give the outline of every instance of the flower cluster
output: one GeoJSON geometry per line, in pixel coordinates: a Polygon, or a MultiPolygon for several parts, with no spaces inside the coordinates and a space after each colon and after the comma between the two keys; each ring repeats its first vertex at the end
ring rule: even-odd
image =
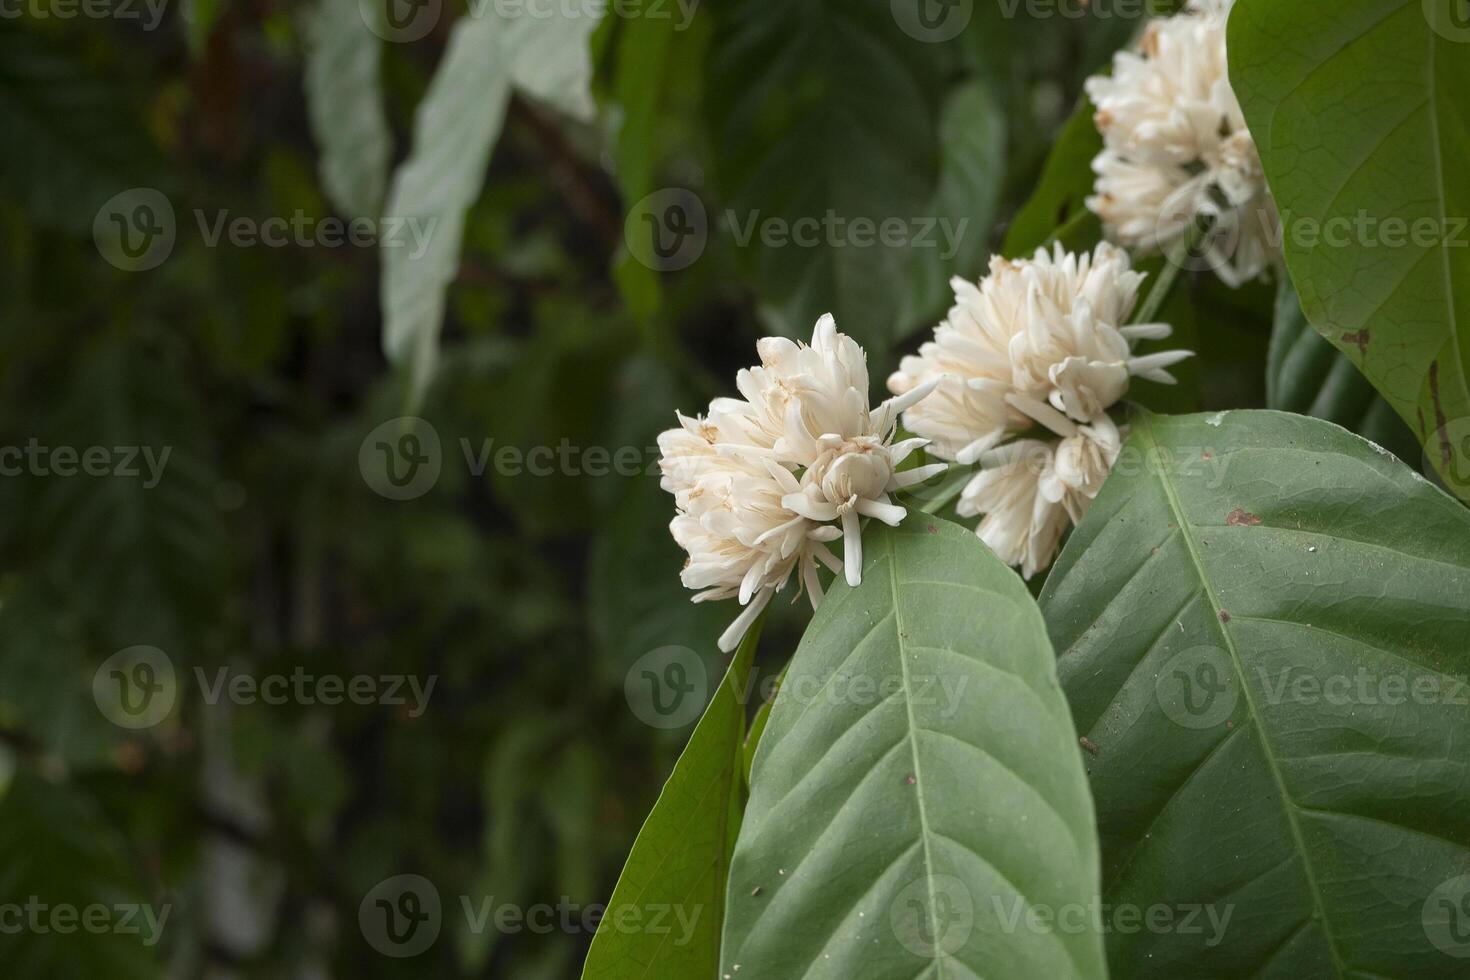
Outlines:
{"type": "Polygon", "coordinates": [[[1007,563],[1019,566],[1028,578],[1050,563],[1065,528],[1081,519],[1117,457],[1124,436],[1106,411],[1124,395],[1133,375],[1172,384],[1166,368],[1191,355],[1185,350],[1134,356],[1133,342],[1168,337],[1172,328],[1162,323],[1127,325],[1144,275],[1131,269],[1126,252],[1102,242],[1090,256],[1040,249],[1029,262],[992,258],[989,275],[976,284],[955,278],[956,303],[917,355],[906,356],[887,384],[898,395],[934,388],[930,396],[905,411],[905,428],[931,441],[930,453],[965,465],[979,463],[982,469],[962,490],[957,510],[963,516],[985,515],[976,532],[1007,563]],[[1048,433],[1045,438],[1017,438],[1038,427],[1048,433]]]}
{"type": "Polygon", "coordinates": [[[897,526],[907,513],[888,494],[920,482],[945,469],[943,463],[900,471],[898,467],[925,439],[893,440],[899,414],[922,400],[936,384],[918,384],[870,411],[866,355],[857,342],[838,332],[830,314],[818,320],[810,346],[774,336],[758,342],[759,365],[739,372],[736,384],[742,398],[717,398],[702,418],[679,417],[680,426],[659,436],[663,488],[674,495],[677,512],[670,529],[689,557],[681,576],[685,587],[700,590],[693,601],[738,598],[744,609],[719,640],[722,651],[732,650],[773,595],[799,570],[799,581],[815,607],[823,597],[815,563],[843,572],[849,585],[859,584],[861,572],[860,516],[897,526]],[[841,564],[825,545],[841,536],[844,544],[841,564]]]}
{"type": "Polygon", "coordinates": [[[1265,273],[1280,242],[1279,218],[1268,191],[1261,162],[1227,75],[1226,24],[1232,0],[1193,0],[1181,14],[1149,22],[1138,50],[1116,53],[1111,76],[1093,76],[1085,87],[1096,108],[1095,120],[1105,147],[1092,164],[1098,178],[1087,206],[1099,215],[1111,240],[1146,253],[1166,249],[1208,224],[1204,240],[1192,244],[1223,281],[1235,287],[1265,273]]]}

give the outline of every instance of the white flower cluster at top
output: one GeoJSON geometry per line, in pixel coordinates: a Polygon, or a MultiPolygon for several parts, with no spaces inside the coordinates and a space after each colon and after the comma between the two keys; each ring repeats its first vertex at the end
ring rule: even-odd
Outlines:
{"type": "Polygon", "coordinates": [[[1105,147],[1092,164],[1098,178],[1087,206],[1100,216],[1110,240],[1144,253],[1170,249],[1203,224],[1209,224],[1203,240],[1192,244],[1226,284],[1237,286],[1266,273],[1280,245],[1279,217],[1267,187],[1262,164],[1227,75],[1226,24],[1232,0],[1193,0],[1182,13],[1148,23],[1137,50],[1116,53],[1111,76],[1093,76],[1085,88],[1096,108],[1095,119],[1105,147]]]}
{"type": "Polygon", "coordinates": [[[1126,393],[1132,375],[1172,384],[1166,368],[1191,355],[1185,350],[1133,356],[1134,341],[1169,337],[1172,328],[1162,323],[1128,325],[1144,275],[1132,270],[1126,252],[1104,242],[1089,256],[1039,249],[1032,260],[991,259],[990,274],[977,284],[954,278],[955,305],[917,355],[905,357],[887,385],[899,395],[933,389],[933,394],[904,412],[905,428],[931,441],[931,454],[966,465],[980,463],[981,469],[962,490],[957,510],[961,516],[985,515],[976,532],[1007,563],[1019,566],[1028,578],[1049,564],[1068,525],[1081,520],[1121,449],[1122,433],[1106,411],[1126,393]],[[1048,432],[1044,438],[1015,438],[1038,426],[1048,432]]]}
{"type": "Polygon", "coordinates": [[[815,562],[843,571],[850,586],[860,583],[862,557],[859,520],[864,515],[896,526],[907,513],[888,497],[892,491],[919,483],[945,469],[944,464],[916,467],[899,473],[899,464],[926,440],[892,442],[899,414],[926,396],[935,384],[919,384],[870,411],[866,354],[856,342],[837,331],[831,315],[819,319],[810,346],[774,336],[758,341],[759,365],[739,372],[736,383],[742,398],[717,398],[702,419],[679,416],[680,426],[659,436],[663,488],[675,496],[677,513],[671,525],[672,535],[689,556],[681,575],[685,587],[700,590],[693,601],[738,598],[744,609],[719,640],[722,651],[732,651],[773,595],[799,569],[799,580],[816,607],[822,596],[815,562]],[[838,563],[825,543],[843,537],[843,561],[838,563]]]}

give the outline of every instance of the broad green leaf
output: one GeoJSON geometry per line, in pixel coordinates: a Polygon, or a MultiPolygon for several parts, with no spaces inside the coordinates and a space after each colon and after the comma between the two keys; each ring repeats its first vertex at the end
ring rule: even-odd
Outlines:
{"type": "Polygon", "coordinates": [[[1290,282],[1284,279],[1279,286],[1267,368],[1267,407],[1330,420],[1391,450],[1408,462],[1418,463],[1419,451],[1412,434],[1356,367],[1309,326],[1290,282]]]}
{"type": "Polygon", "coordinates": [[[91,229],[99,209],[109,198],[135,186],[160,183],[155,149],[117,84],[94,74],[36,30],[20,30],[7,23],[0,24],[0,130],[6,134],[6,151],[0,155],[0,171],[5,193],[19,200],[36,223],[82,234],[91,229]]]}
{"type": "Polygon", "coordinates": [[[744,802],[745,695],[760,630],[758,623],[746,636],[636,840],[593,941],[582,975],[585,980],[629,978],[712,978],[716,976],[729,861],[744,802]],[[669,931],[627,927],[629,922],[647,921],[661,908],[669,931]]]}
{"type": "Polygon", "coordinates": [[[499,48],[498,34],[504,27],[495,17],[468,18],[456,22],[445,55],[416,114],[412,155],[398,168],[384,213],[392,221],[414,221],[429,233],[423,251],[415,250],[406,235],[382,241],[381,301],[384,321],[384,348],[389,361],[408,368],[411,401],[418,401],[434,372],[447,288],[457,273],[465,213],[479,196],[488,159],[502,126],[510,94],[509,68],[499,48]]]}
{"type": "Polygon", "coordinates": [[[733,240],[773,332],[806,338],[820,314],[833,312],[840,327],[878,356],[889,349],[900,330],[894,324],[905,295],[910,255],[919,236],[943,242],[930,205],[938,183],[937,82],[934,49],[902,33],[886,0],[808,0],[798,3],[739,0],[715,8],[716,26],[706,70],[707,115],[713,131],[716,172],[729,208],[709,222],[733,240]],[[872,229],[887,220],[901,224],[903,242],[885,244],[872,229]]]}
{"type": "Polygon", "coordinates": [[[385,229],[381,246],[383,269],[381,285],[385,353],[390,361],[408,369],[410,404],[419,401],[435,369],[447,290],[457,273],[466,212],[480,195],[488,162],[502,127],[513,84],[528,95],[582,119],[591,113],[589,38],[598,18],[571,4],[548,17],[524,7],[516,17],[502,16],[497,5],[477,6],[454,26],[446,52],[415,117],[413,151],[396,172],[384,217],[399,227],[385,229]]]}
{"type": "Polygon", "coordinates": [[[1309,0],[1287,5],[1266,0],[1242,0],[1234,8],[1229,27],[1230,77],[1243,106],[1285,225],[1284,254],[1310,323],[1356,364],[1410,426],[1436,467],[1456,492],[1470,500],[1470,188],[1463,176],[1470,168],[1470,119],[1463,94],[1470,89],[1470,27],[1465,26],[1463,0],[1309,0]]]}
{"type": "Polygon", "coordinates": [[[1462,978],[1467,945],[1445,952],[1456,922],[1457,878],[1470,872],[1470,723],[1464,679],[1470,668],[1470,513],[1391,456],[1331,423],[1276,412],[1242,411],[1171,418],[1139,414],[1118,464],[1050,575],[1041,599],[1074,718],[1097,752],[1088,761],[1103,849],[1103,904],[1113,909],[1108,964],[1117,977],[1462,978]],[[1124,930],[1122,915],[1167,908],[1168,927],[1124,930]]]}
{"type": "Polygon", "coordinates": [[[168,942],[183,916],[170,900],[151,901],[144,895],[128,859],[126,843],[89,796],[76,786],[54,785],[22,768],[0,797],[0,894],[8,905],[6,928],[0,934],[0,951],[7,977],[106,977],[118,980],[154,980],[164,975],[159,956],[160,942],[168,942]],[[95,928],[98,905],[107,907],[106,927],[95,928]],[[94,928],[83,928],[85,914],[93,915],[94,928]],[[24,928],[33,915],[43,928],[24,928]],[[71,920],[56,919],[70,909],[71,920]],[[34,900],[36,912],[26,911],[34,900]]]}
{"type": "Polygon", "coordinates": [[[1101,237],[1101,228],[1096,216],[1086,208],[1085,200],[1092,192],[1095,178],[1090,164],[1103,147],[1101,137],[1093,121],[1094,106],[1084,97],[1059,134],[1033,193],[1012,221],[1005,237],[1002,253],[1011,258],[1029,257],[1037,248],[1056,240],[1073,249],[1089,247],[1101,237]]]}
{"type": "Polygon", "coordinates": [[[381,12],[381,4],[361,4],[356,0],[318,0],[306,16],[305,33],[304,86],[313,133],[320,149],[319,169],[325,193],[339,211],[350,217],[377,217],[382,201],[392,149],[392,139],[380,88],[381,39],[363,21],[365,11],[381,12]]]}
{"type": "Polygon", "coordinates": [[[914,515],[899,528],[869,527],[861,586],[836,585],[817,613],[788,670],[757,751],[749,802],[732,863],[720,975],[801,978],[1089,978],[1105,976],[1101,934],[1082,912],[1097,896],[1097,842],[1076,736],[1055,676],[1055,662],[1039,613],[1024,586],[971,532],[928,515],[914,515]],[[1033,913],[1065,916],[1069,929],[1036,928],[1033,913]]]}
{"type": "Polygon", "coordinates": [[[1004,179],[1006,164],[1006,119],[990,86],[977,81],[956,87],[948,96],[940,122],[940,180],[929,213],[946,222],[951,237],[939,236],[932,247],[913,249],[913,290],[899,323],[916,326],[925,318],[937,318],[950,303],[949,279],[956,275],[972,279],[983,272],[990,252],[990,235],[1004,179]]]}

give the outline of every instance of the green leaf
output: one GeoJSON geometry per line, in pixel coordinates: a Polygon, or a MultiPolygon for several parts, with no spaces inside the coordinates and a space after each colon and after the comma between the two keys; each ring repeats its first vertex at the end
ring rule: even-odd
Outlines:
{"type": "Polygon", "coordinates": [[[1097,753],[1088,762],[1103,848],[1104,905],[1116,910],[1167,907],[1177,928],[1112,931],[1108,965],[1118,977],[1460,977],[1465,963],[1435,947],[1433,920],[1449,935],[1435,890],[1470,869],[1470,714],[1463,704],[1470,663],[1470,513],[1388,454],[1330,423],[1277,412],[1245,411],[1170,418],[1141,415],[1111,477],[1064,550],[1040,597],[1074,716],[1097,753]],[[1196,928],[1181,927],[1191,909],[1196,928]]]}
{"type": "Polygon", "coordinates": [[[75,233],[88,233],[100,207],[113,195],[151,180],[146,175],[157,172],[155,150],[115,82],[95,76],[37,32],[19,30],[0,25],[0,130],[6,134],[6,151],[0,155],[0,173],[6,193],[16,196],[37,223],[75,233]]]}
{"type": "MultiPolygon", "coordinates": [[[[773,332],[806,338],[819,315],[832,311],[840,328],[877,354],[888,351],[900,330],[894,324],[906,291],[911,244],[885,244],[876,236],[855,236],[852,222],[902,221],[906,237],[918,236],[916,223],[929,216],[938,178],[934,49],[906,36],[897,26],[887,0],[809,0],[799,3],[737,0],[720,6],[707,67],[707,116],[714,133],[714,160],[730,209],[710,222],[732,236],[773,332]],[[763,240],[762,229],[792,234],[763,240]]],[[[932,225],[928,235],[943,240],[932,225]]]]}
{"type": "Polygon", "coordinates": [[[22,769],[0,798],[0,895],[20,909],[21,922],[31,921],[25,907],[34,896],[42,929],[16,928],[13,912],[0,939],[0,951],[9,977],[107,977],[119,980],[155,980],[164,974],[157,958],[157,942],[169,934],[169,912],[177,912],[167,901],[146,903],[126,856],[126,846],[117,830],[106,822],[92,799],[75,786],[53,785],[22,769]],[[88,908],[106,906],[108,929],[82,928],[88,908]],[[70,909],[72,928],[67,931],[49,927],[58,913],[70,909]]]}
{"type": "Polygon", "coordinates": [[[384,215],[395,221],[417,221],[428,233],[426,248],[416,252],[405,236],[384,237],[381,248],[382,262],[381,296],[384,324],[383,348],[390,362],[408,368],[410,401],[417,403],[434,372],[447,288],[457,273],[465,214],[479,196],[490,153],[500,133],[510,95],[509,67],[499,48],[498,34],[504,27],[495,17],[470,18],[455,23],[444,57],[415,116],[413,151],[396,172],[384,215]]]}
{"type": "Polygon", "coordinates": [[[1457,493],[1470,500],[1470,232],[1470,185],[1461,178],[1470,168],[1470,120],[1463,95],[1470,87],[1470,70],[1461,0],[1306,0],[1286,5],[1265,0],[1240,0],[1229,25],[1230,76],[1242,103],[1285,225],[1285,258],[1310,323],[1354,362],[1412,428],[1435,466],[1457,493]]]}
{"type": "Polygon", "coordinates": [[[746,636],[636,840],[593,941],[582,975],[585,980],[667,977],[714,978],[718,969],[720,934],[730,856],[743,805],[745,710],[747,683],[760,630],[758,623],[746,636]],[[647,917],[660,907],[669,918],[670,932],[626,927],[632,916],[647,917]]]}
{"type": "Polygon", "coordinates": [[[1097,896],[1097,843],[1078,745],[1039,612],[1022,582],[967,529],[919,514],[896,530],[872,525],[865,536],[866,560],[861,586],[836,585],[817,613],[790,665],[756,754],[752,791],[731,867],[721,975],[796,978],[1105,977],[1101,933],[1077,914],[1097,896]],[[1076,928],[1052,931],[1030,926],[1030,912],[1064,914],[1076,928]]]}
{"type": "Polygon", "coordinates": [[[363,11],[381,12],[381,5],[360,3],[356,0],[320,0],[308,13],[305,28],[304,87],[313,133],[321,151],[319,167],[326,195],[340,212],[350,217],[377,217],[382,202],[393,144],[380,87],[381,38],[364,24],[363,11]]]}
{"type": "Polygon", "coordinates": [[[514,17],[503,16],[493,4],[486,13],[473,14],[455,23],[447,49],[415,117],[413,151],[396,173],[385,216],[404,227],[383,233],[381,299],[384,315],[384,350],[390,362],[408,368],[410,405],[418,403],[435,370],[447,290],[457,273],[466,213],[479,196],[490,157],[504,121],[513,84],[530,96],[582,119],[591,115],[589,38],[598,18],[568,5],[548,18],[527,9],[514,17]],[[423,244],[414,239],[409,220],[427,237],[423,244]]]}
{"type": "Polygon", "coordinates": [[[1418,462],[1420,452],[1411,433],[1358,369],[1309,326],[1290,281],[1283,279],[1279,287],[1267,368],[1267,407],[1325,419],[1338,424],[1391,450],[1407,461],[1418,462]]]}
{"type": "Polygon", "coordinates": [[[954,89],[948,97],[940,122],[940,181],[928,213],[947,223],[953,234],[953,255],[949,241],[939,235],[933,247],[913,249],[913,281],[911,296],[899,322],[904,325],[918,324],[923,318],[939,317],[952,299],[948,284],[953,275],[974,278],[983,272],[990,252],[990,236],[1006,169],[1006,119],[989,85],[971,81],[954,89]]]}
{"type": "Polygon", "coordinates": [[[1084,97],[1058,135],[1035,190],[1012,221],[1005,237],[1002,253],[1011,258],[1028,257],[1038,248],[1055,239],[1074,250],[1090,246],[1101,238],[1101,227],[1095,215],[1086,208],[1085,200],[1093,192],[1094,178],[1090,163],[1102,149],[1102,139],[1093,121],[1094,106],[1084,97]]]}

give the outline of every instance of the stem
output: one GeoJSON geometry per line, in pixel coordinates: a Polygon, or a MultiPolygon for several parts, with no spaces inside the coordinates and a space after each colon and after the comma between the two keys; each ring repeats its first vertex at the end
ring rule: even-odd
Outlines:
{"type": "Polygon", "coordinates": [[[1153,322],[1159,311],[1171,293],[1181,268],[1181,264],[1167,257],[1165,263],[1143,304],[1138,310],[1132,322],[1136,324],[1153,322]]]}

